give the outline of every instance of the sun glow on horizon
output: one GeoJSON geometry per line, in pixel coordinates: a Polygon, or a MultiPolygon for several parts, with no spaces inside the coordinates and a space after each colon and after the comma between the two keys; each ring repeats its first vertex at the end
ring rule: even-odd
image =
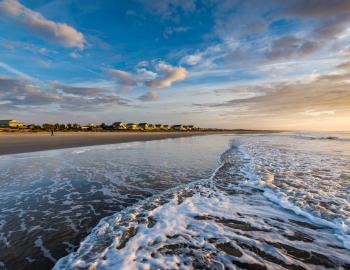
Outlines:
{"type": "Polygon", "coordinates": [[[19,119],[27,123],[60,122],[113,122],[117,121],[136,122],[192,123],[203,127],[292,130],[350,130],[350,106],[350,1],[337,1],[330,3],[326,1],[266,1],[262,4],[255,1],[199,1],[195,0],[131,1],[116,4],[110,0],[99,3],[91,0],[75,2],[0,0],[0,36],[0,119],[19,119]]]}

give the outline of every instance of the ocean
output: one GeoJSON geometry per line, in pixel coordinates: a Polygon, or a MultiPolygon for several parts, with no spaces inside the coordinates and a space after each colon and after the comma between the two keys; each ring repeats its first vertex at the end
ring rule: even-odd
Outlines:
{"type": "Polygon", "coordinates": [[[104,269],[350,269],[350,133],[338,132],[333,134],[317,133],[291,133],[248,135],[216,135],[59,150],[4,156],[0,157],[0,269],[104,269]]]}

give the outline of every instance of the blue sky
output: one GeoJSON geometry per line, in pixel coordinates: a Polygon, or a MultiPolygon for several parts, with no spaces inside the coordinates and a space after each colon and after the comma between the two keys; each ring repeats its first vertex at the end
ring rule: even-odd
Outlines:
{"type": "Polygon", "coordinates": [[[0,8],[0,118],[17,118],[27,123],[60,122],[89,122],[140,121],[175,123],[192,123],[207,127],[291,129],[350,129],[350,67],[349,63],[350,49],[350,1],[302,0],[279,1],[171,0],[157,1],[143,0],[127,1],[57,0],[47,1],[1,0],[0,8]]]}

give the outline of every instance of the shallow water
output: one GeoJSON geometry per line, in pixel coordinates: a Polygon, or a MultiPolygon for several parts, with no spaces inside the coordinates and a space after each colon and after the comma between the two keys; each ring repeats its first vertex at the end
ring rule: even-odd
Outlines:
{"type": "Polygon", "coordinates": [[[208,177],[218,165],[219,155],[227,148],[230,138],[222,136],[197,137],[173,139],[147,142],[139,142],[39,152],[4,156],[0,157],[0,269],[51,269],[58,259],[77,249],[79,243],[103,217],[111,215],[139,201],[181,184],[208,177]]]}
{"type": "MultiPolygon", "coordinates": [[[[52,265],[57,258],[56,247],[67,249],[63,253],[76,250],[57,262],[54,269],[256,269],[350,269],[350,207],[350,137],[348,133],[326,134],[298,134],[273,135],[211,136],[99,147],[45,152],[34,154],[10,156],[1,162],[2,182],[0,203],[9,211],[0,214],[7,218],[1,230],[1,238],[20,247],[12,249],[21,253],[1,252],[3,258],[25,256],[23,249],[26,245],[36,261],[19,264],[17,269],[52,265]],[[100,222],[81,243],[76,251],[77,243],[102,216],[100,222]],[[20,230],[12,232],[8,229],[15,224],[20,230]],[[41,169],[39,164],[46,164],[41,169]]],[[[9,260],[4,263],[14,263],[9,260]]]]}
{"type": "Polygon", "coordinates": [[[62,259],[56,264],[55,269],[155,269],[346,269],[350,269],[349,226],[349,185],[350,143],[344,140],[307,138],[294,134],[279,134],[281,135],[233,136],[232,146],[221,156],[221,165],[208,180],[201,180],[172,189],[150,198],[101,221],[81,244],[77,251],[62,259]]]}

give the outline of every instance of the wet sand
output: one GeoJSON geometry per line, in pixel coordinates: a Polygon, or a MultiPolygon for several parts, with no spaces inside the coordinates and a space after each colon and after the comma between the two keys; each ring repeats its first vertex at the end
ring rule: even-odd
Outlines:
{"type": "Polygon", "coordinates": [[[22,153],[40,151],[58,149],[87,146],[120,143],[138,141],[145,141],[184,137],[225,133],[238,133],[236,132],[229,132],[207,131],[200,132],[196,131],[197,132],[83,132],[65,132],[55,133],[54,137],[47,133],[0,133],[0,155],[22,153]]]}

